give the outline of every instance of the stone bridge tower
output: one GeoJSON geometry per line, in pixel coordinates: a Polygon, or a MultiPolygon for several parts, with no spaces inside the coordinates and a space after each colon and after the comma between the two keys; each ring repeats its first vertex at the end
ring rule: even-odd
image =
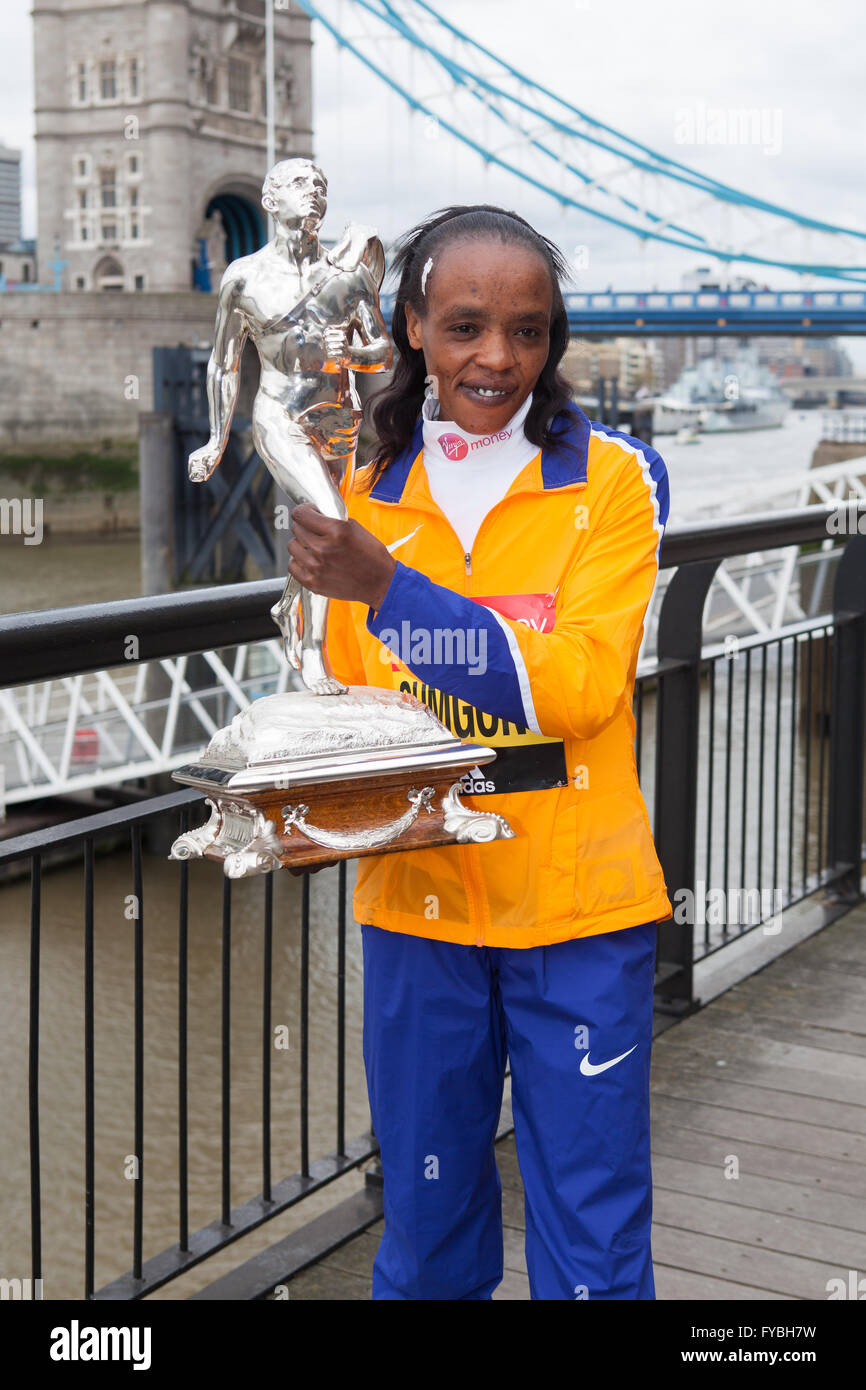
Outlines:
{"type": "MultiPolygon", "coordinates": [[[[264,0],[33,0],[38,214],[37,247],[40,281],[51,282],[50,264],[59,245],[63,290],[176,291],[215,289],[225,263],[257,248],[268,238],[267,218],[260,204],[260,189],[266,170],[264,0]]],[[[275,0],[276,159],[312,154],[310,20],[292,0],[275,0]]]]}

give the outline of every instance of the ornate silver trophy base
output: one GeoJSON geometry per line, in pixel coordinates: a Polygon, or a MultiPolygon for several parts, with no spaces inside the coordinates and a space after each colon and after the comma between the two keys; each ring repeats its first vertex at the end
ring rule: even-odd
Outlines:
{"type": "Polygon", "coordinates": [[[505,819],[494,812],[474,810],[461,802],[461,772],[495,759],[495,749],[459,741],[421,702],[405,692],[351,686],[345,694],[328,696],[297,691],[258,699],[215,735],[199,761],[174,771],[173,779],[206,792],[211,814],[208,824],[183,834],[174,842],[169,857],[178,860],[203,857],[221,860],[227,877],[245,877],[287,865],[303,867],[344,858],[456,843],[484,842],[515,835],[505,819]]]}

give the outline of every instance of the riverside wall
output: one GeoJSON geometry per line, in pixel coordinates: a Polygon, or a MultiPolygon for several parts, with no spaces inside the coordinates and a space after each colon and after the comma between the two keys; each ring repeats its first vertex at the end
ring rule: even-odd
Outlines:
{"type": "Polygon", "coordinates": [[[110,439],[131,440],[137,437],[139,412],[153,410],[152,349],[157,346],[209,346],[212,342],[217,295],[191,291],[183,293],[42,292],[0,292],[0,451],[51,444],[81,445],[110,439]]]}

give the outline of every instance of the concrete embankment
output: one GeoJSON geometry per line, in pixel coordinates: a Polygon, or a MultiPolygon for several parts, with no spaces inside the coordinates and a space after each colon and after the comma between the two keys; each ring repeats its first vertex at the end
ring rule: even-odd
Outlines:
{"type": "Polygon", "coordinates": [[[73,449],[53,448],[0,450],[0,498],[5,502],[0,519],[4,533],[30,535],[37,531],[43,537],[92,537],[135,532],[139,529],[138,440],[108,440],[73,449]]]}

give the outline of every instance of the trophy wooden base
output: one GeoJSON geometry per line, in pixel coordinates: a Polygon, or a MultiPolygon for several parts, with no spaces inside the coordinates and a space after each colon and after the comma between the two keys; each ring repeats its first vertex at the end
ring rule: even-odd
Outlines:
{"type": "Polygon", "coordinates": [[[352,687],[347,695],[310,697],[302,693],[264,698],[249,708],[256,728],[234,724],[216,735],[202,761],[175,770],[173,779],[206,792],[212,816],[206,825],[179,836],[168,857],[179,860],[201,857],[221,861],[226,877],[240,878],[287,866],[301,868],[332,861],[471,841],[479,843],[514,836],[503,816],[466,807],[460,800],[463,774],[496,758],[495,749],[457,741],[422,704],[406,693],[352,687]],[[291,753],[286,749],[286,716],[303,715],[305,736],[291,753]],[[261,747],[263,729],[269,733],[271,746],[261,747]],[[320,720],[314,730],[309,724],[309,710],[320,720]],[[331,723],[320,722],[330,712],[331,723]]]}

